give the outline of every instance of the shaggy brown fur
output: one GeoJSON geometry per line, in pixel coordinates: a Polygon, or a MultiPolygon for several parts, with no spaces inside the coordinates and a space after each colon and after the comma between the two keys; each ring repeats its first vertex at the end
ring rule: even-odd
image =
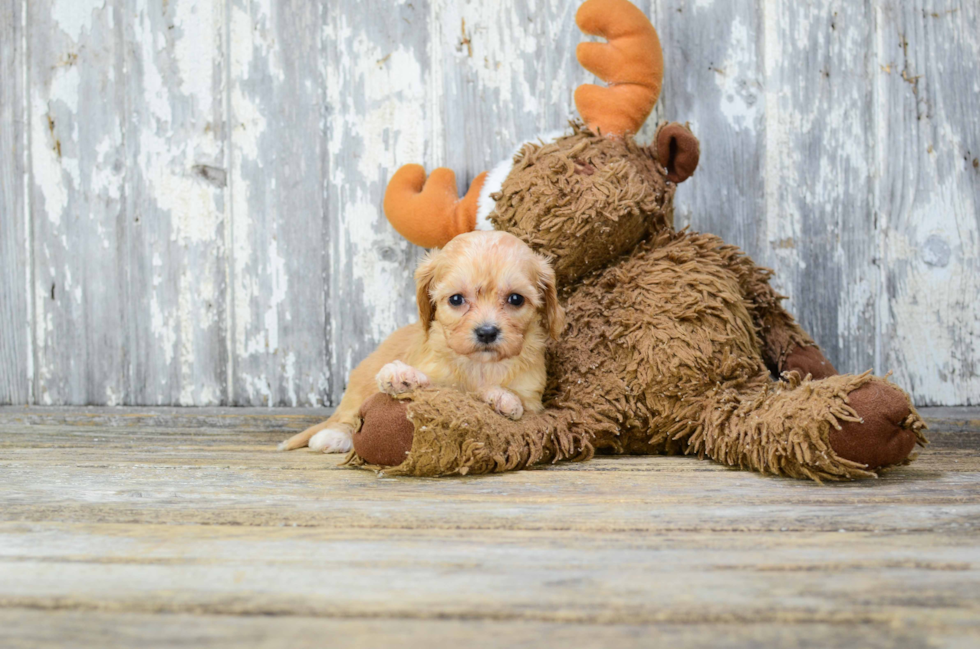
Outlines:
{"type": "Polygon", "coordinates": [[[782,382],[772,379],[771,371],[781,371],[794,350],[817,348],[780,304],[781,297],[769,285],[770,272],[715,236],[671,229],[673,187],[653,152],[631,140],[600,137],[576,126],[572,134],[547,145],[525,145],[496,199],[493,223],[553,258],[567,312],[568,329],[550,348],[546,412],[513,422],[493,414],[479,401],[452,391],[424,391],[412,395],[406,413],[415,430],[408,458],[387,473],[421,475],[504,471],[547,461],[588,459],[596,451],[615,453],[689,453],[762,472],[819,480],[871,476],[871,467],[839,456],[831,442],[831,433],[862,418],[848,403],[849,393],[873,381],[908,406],[900,415],[900,431],[909,439],[923,444],[922,423],[903,392],[869,373],[812,380],[790,372],[782,382]]]}
{"type": "Polygon", "coordinates": [[[590,271],[629,251],[651,231],[663,231],[673,226],[673,212],[660,207],[672,204],[673,184],[668,188],[664,171],[649,148],[639,146],[632,138],[618,139],[598,136],[573,123],[573,133],[552,143],[526,145],[515,158],[514,168],[505,180],[499,193],[493,195],[496,206],[490,217],[496,229],[512,232],[535,249],[551,256],[559,284],[567,286],[590,271]]]}

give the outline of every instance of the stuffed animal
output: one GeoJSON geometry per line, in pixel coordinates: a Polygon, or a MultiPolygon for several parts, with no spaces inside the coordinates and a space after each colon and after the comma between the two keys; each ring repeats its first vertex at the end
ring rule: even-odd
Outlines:
{"type": "Polygon", "coordinates": [[[770,284],[771,271],[756,266],[743,252],[712,235],[673,229],[673,198],[676,185],[693,175],[699,158],[699,142],[685,126],[673,123],[659,127],[651,147],[633,140],[658,98],[664,68],[658,35],[644,14],[626,0],[586,0],[575,16],[582,31],[607,39],[578,45],[578,62],[610,85],[578,87],[574,98],[582,120],[561,136],[524,143],[512,159],[477,177],[463,199],[457,199],[454,173],[440,168],[427,177],[417,164],[398,169],[387,189],[383,207],[391,223],[406,239],[425,247],[440,247],[457,234],[482,227],[509,231],[552,259],[569,325],[549,350],[545,411],[511,422],[472,397],[453,390],[419,390],[396,400],[380,393],[365,403],[349,464],[387,468],[386,474],[425,476],[498,472],[549,462],[590,459],[594,454],[690,454],[761,472],[816,480],[873,477],[880,469],[907,462],[916,444],[924,444],[923,423],[904,391],[871,373],[841,376],[783,306],[770,284]]]}

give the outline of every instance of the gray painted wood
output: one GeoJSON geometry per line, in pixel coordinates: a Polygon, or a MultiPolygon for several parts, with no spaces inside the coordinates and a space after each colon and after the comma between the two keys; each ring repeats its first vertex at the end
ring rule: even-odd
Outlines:
{"type": "Polygon", "coordinates": [[[422,251],[403,240],[385,221],[381,207],[386,180],[403,164],[417,162],[431,169],[445,163],[439,151],[444,126],[434,105],[442,87],[431,71],[431,5],[421,0],[396,4],[380,0],[344,0],[327,4],[324,26],[323,74],[326,84],[325,137],[327,210],[328,281],[320,290],[327,289],[330,301],[328,365],[331,379],[327,396],[331,403],[339,402],[349,371],[393,330],[416,319],[413,273],[422,251]]]}
{"type": "Polygon", "coordinates": [[[675,225],[714,233],[752,254],[760,264],[770,263],[769,245],[766,239],[765,149],[766,123],[763,18],[761,6],[753,0],[694,2],[671,0],[658,3],[651,18],[660,34],[664,51],[665,79],[659,111],[664,120],[688,122],[701,141],[701,157],[696,176],[678,189],[675,202],[675,225]]]}
{"type": "Polygon", "coordinates": [[[764,114],[765,181],[764,240],[759,255],[780,272],[774,283],[789,299],[786,304],[841,371],[858,372],[875,367],[876,305],[878,298],[877,246],[874,218],[871,202],[874,118],[872,88],[874,57],[866,46],[874,37],[873,15],[870,3],[845,0],[817,3],[788,2],[767,4],[764,13],[765,69],[764,114]]]}
{"type": "Polygon", "coordinates": [[[876,209],[879,223],[883,291],[879,306],[881,321],[879,363],[883,369],[894,369],[896,380],[914,392],[923,403],[936,404],[980,403],[980,287],[980,109],[980,8],[976,2],[935,2],[918,0],[883,4],[878,9],[879,41],[876,91],[878,112],[876,209]]]}
{"type": "Polygon", "coordinates": [[[133,0],[110,2],[30,2],[32,178],[31,192],[36,302],[35,343],[37,347],[36,401],[40,403],[167,403],[186,404],[223,402],[226,379],[223,222],[224,214],[224,118],[222,44],[225,15],[218,4],[183,2],[144,3],[133,0]]]}
{"type": "Polygon", "coordinates": [[[553,0],[530,4],[519,0],[491,3],[440,3],[432,18],[437,32],[433,41],[436,60],[433,71],[441,85],[438,102],[443,132],[438,135],[443,164],[456,170],[461,192],[465,192],[474,176],[513,154],[520,143],[546,132],[564,128],[576,116],[572,94],[578,85],[592,80],[593,76],[579,66],[575,57],[575,46],[585,38],[573,21],[578,3],[553,0]]]}
{"type": "Polygon", "coordinates": [[[224,402],[227,373],[225,280],[228,255],[224,240],[227,189],[224,85],[226,64],[224,53],[225,16],[220,4],[179,1],[145,3],[129,0],[119,9],[131,18],[122,22],[121,46],[125,73],[123,137],[126,157],[120,166],[125,195],[123,258],[117,271],[127,292],[123,313],[128,386],[122,398],[126,403],[187,405],[224,402]]]}
{"type": "Polygon", "coordinates": [[[126,101],[123,26],[118,4],[86,1],[71,4],[49,0],[28,3],[29,89],[31,156],[30,196],[33,236],[35,309],[34,342],[36,349],[35,400],[40,403],[120,403],[131,391],[130,352],[125,335],[125,312],[133,297],[124,273],[127,250],[126,178],[132,173],[125,160],[126,101]]]}
{"type": "Polygon", "coordinates": [[[325,286],[328,278],[330,220],[326,207],[327,191],[324,125],[326,111],[323,57],[323,7],[306,1],[237,0],[229,3],[230,27],[231,193],[232,313],[230,402],[237,404],[276,406],[318,405],[330,401],[329,383],[332,367],[328,354],[331,344],[328,318],[332,308],[325,286]]]}
{"type": "Polygon", "coordinates": [[[32,373],[30,271],[28,222],[25,218],[25,182],[27,141],[24,97],[25,47],[23,25],[23,3],[19,0],[1,0],[0,5],[0,404],[25,403],[31,401],[32,373]]]}
{"type": "MultiPolygon", "coordinates": [[[[429,0],[313,3],[287,0],[4,0],[0,197],[0,403],[328,406],[339,401],[349,370],[393,329],[414,319],[412,272],[422,252],[395,235],[380,211],[385,184],[396,168],[409,161],[455,169],[461,192],[476,174],[508,156],[519,141],[565,125],[575,115],[571,93],[591,77],[575,62],[575,2],[429,0]]],[[[702,143],[701,168],[677,193],[677,223],[716,233],[774,269],[789,306],[842,371],[887,370],[923,404],[977,404],[980,392],[977,362],[980,204],[979,39],[977,3],[876,1],[816,3],[701,0],[642,0],[663,41],[666,71],[663,95],[641,137],[651,137],[658,119],[689,121],[702,143]]]]}

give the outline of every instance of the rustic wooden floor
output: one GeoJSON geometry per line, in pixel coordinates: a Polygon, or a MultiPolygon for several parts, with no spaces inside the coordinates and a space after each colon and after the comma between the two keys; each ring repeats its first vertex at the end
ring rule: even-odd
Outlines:
{"type": "Polygon", "coordinates": [[[275,443],[323,415],[314,411],[55,409],[0,409],[0,647],[109,646],[277,647],[444,646],[667,646],[671,647],[846,646],[980,646],[980,409],[927,409],[933,443],[913,466],[892,471],[879,480],[827,485],[763,477],[684,457],[610,458],[495,476],[433,480],[380,478],[371,472],[337,467],[338,458],[306,452],[275,453],[275,443]]]}

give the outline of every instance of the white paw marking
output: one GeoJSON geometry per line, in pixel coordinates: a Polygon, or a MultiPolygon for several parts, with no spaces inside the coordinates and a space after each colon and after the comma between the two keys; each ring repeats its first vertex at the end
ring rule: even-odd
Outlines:
{"type": "Polygon", "coordinates": [[[380,391],[392,396],[406,393],[419,388],[429,387],[430,383],[429,379],[424,373],[400,361],[394,361],[383,366],[376,376],[376,380],[380,391]]]}
{"type": "Polygon", "coordinates": [[[350,433],[346,431],[328,428],[317,433],[308,441],[308,447],[314,451],[326,453],[345,453],[351,450],[352,446],[352,437],[350,433]]]}
{"type": "Polygon", "coordinates": [[[522,403],[519,397],[512,392],[501,387],[493,387],[484,392],[484,400],[493,408],[495,412],[515,421],[521,418],[524,411],[522,403]]]}

